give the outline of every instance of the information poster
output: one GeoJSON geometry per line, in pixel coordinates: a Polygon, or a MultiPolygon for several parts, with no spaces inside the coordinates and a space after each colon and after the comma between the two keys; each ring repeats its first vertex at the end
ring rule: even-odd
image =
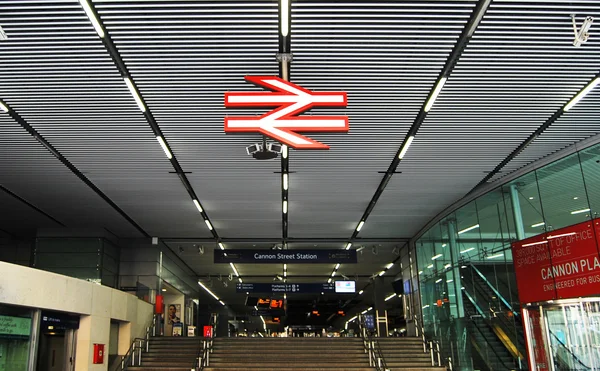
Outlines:
{"type": "Polygon", "coordinates": [[[17,317],[9,316],[0,316],[0,335],[30,336],[31,321],[30,318],[17,317]]]}
{"type": "MultiPolygon", "coordinates": [[[[600,293],[600,258],[593,227],[598,221],[589,221],[513,243],[512,247],[513,257],[518,286],[519,298],[521,303],[525,303],[593,295],[600,293]]],[[[596,225],[596,229],[600,232],[600,228],[596,225]]]]}

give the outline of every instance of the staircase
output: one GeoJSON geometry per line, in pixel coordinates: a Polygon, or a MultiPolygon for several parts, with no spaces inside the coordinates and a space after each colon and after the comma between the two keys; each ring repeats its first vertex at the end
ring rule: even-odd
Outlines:
{"type": "Polygon", "coordinates": [[[445,367],[435,367],[431,365],[431,357],[430,353],[425,353],[423,347],[423,343],[420,338],[410,337],[392,337],[388,338],[379,338],[377,339],[388,369],[392,371],[399,370],[407,371],[428,370],[434,371],[445,370],[445,367]]]}
{"type": "Polygon", "coordinates": [[[214,350],[210,358],[210,365],[204,371],[225,371],[268,370],[300,371],[304,370],[319,371],[374,371],[369,365],[368,356],[364,351],[363,344],[360,338],[216,338],[214,342],[214,350]]]}
{"type": "Polygon", "coordinates": [[[126,369],[130,371],[189,371],[194,368],[198,354],[199,347],[201,347],[203,338],[199,337],[151,337],[150,341],[148,353],[142,353],[142,365],[133,367],[131,366],[126,369]]]}

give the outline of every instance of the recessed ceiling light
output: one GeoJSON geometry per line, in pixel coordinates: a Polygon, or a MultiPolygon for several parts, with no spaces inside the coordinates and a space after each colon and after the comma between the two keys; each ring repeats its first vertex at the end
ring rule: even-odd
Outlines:
{"type": "Polygon", "coordinates": [[[166,288],[162,288],[162,291],[165,292],[168,290],[166,288]]]}

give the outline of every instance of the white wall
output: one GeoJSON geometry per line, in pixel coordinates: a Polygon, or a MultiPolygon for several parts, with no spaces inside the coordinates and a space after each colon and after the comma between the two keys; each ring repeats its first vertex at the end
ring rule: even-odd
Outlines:
{"type": "Polygon", "coordinates": [[[110,339],[110,319],[123,321],[120,327],[118,349],[120,354],[124,354],[131,344],[132,338],[144,336],[146,327],[152,319],[153,311],[153,306],[138,299],[133,295],[78,279],[36,269],[0,262],[0,303],[81,314],[80,325],[77,335],[76,362],[76,371],[106,371],[108,367],[108,351],[110,339]],[[93,343],[105,344],[105,355],[103,364],[96,365],[92,364],[93,343]]]}

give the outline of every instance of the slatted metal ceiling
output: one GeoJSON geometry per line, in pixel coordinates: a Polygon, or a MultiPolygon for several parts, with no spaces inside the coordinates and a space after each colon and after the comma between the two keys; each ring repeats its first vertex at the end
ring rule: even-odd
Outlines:
{"type": "MultiPolygon", "coordinates": [[[[427,1],[331,2],[296,0],[292,2],[291,31],[292,81],[309,89],[348,92],[349,104],[346,110],[315,109],[313,114],[350,116],[350,133],[310,135],[332,147],[328,152],[290,151],[289,237],[350,237],[374,192],[421,109],[476,5],[477,0],[427,1]]],[[[258,115],[266,110],[224,110],[223,92],[259,90],[243,81],[243,75],[278,75],[278,5],[276,0],[229,1],[93,0],[93,4],[139,90],[221,237],[281,237],[281,186],[279,161],[258,162],[247,157],[244,147],[261,139],[258,135],[224,135],[223,118],[227,115],[258,115]]],[[[573,47],[570,13],[600,18],[598,1],[553,1],[533,2],[494,0],[453,70],[433,109],[428,113],[411,147],[360,233],[361,237],[409,237],[438,212],[467,192],[598,73],[600,38],[593,36],[580,48],[573,47]]],[[[76,0],[37,1],[0,0],[0,23],[10,38],[0,43],[0,97],[149,234],[172,237],[211,236],[186,192],[125,85],[111,57],[76,0]]],[[[98,225],[126,238],[140,234],[13,120],[0,112],[0,164],[1,184],[71,227],[98,225]]],[[[600,93],[594,92],[555,123],[504,169],[502,175],[597,132],[600,93]]],[[[186,254],[181,255],[198,274],[230,274],[229,266],[212,266],[186,254]]],[[[357,266],[342,267],[341,272],[379,272],[391,257],[380,255],[357,266]]],[[[14,214],[42,227],[53,223],[28,217],[23,207],[13,203],[14,214]]],[[[258,271],[273,275],[283,267],[238,267],[241,273],[258,271]]],[[[310,275],[330,275],[332,266],[309,267],[310,275]]],[[[9,230],[17,227],[5,220],[9,230]]]]}
{"type": "MultiPolygon", "coordinates": [[[[290,167],[293,182],[290,191],[290,235],[345,236],[351,235],[382,177],[379,172],[387,169],[419,111],[475,5],[476,1],[418,1],[407,3],[393,1],[365,2],[344,2],[298,1],[292,3],[291,48],[294,58],[291,68],[291,77],[294,82],[311,89],[323,91],[343,90],[348,93],[348,108],[343,112],[350,117],[351,127],[348,135],[331,134],[313,135],[316,139],[331,145],[332,150],[325,154],[305,151],[292,153],[290,167]]],[[[379,229],[384,235],[402,236],[387,224],[379,229]]],[[[337,115],[341,111],[320,109],[313,114],[337,115]]],[[[373,227],[370,222],[366,224],[365,232],[373,227]]]]}
{"type": "Polygon", "coordinates": [[[260,140],[259,135],[237,136],[223,134],[223,118],[229,114],[262,114],[260,110],[225,110],[223,102],[224,92],[229,90],[240,91],[259,90],[244,81],[244,75],[278,75],[278,66],[275,58],[278,48],[278,11],[276,1],[222,1],[216,2],[96,1],[95,5],[103,22],[183,169],[191,172],[188,177],[217,231],[222,235],[230,237],[260,237],[281,235],[280,176],[273,172],[280,170],[278,161],[260,162],[246,156],[245,147],[260,140]]]}

